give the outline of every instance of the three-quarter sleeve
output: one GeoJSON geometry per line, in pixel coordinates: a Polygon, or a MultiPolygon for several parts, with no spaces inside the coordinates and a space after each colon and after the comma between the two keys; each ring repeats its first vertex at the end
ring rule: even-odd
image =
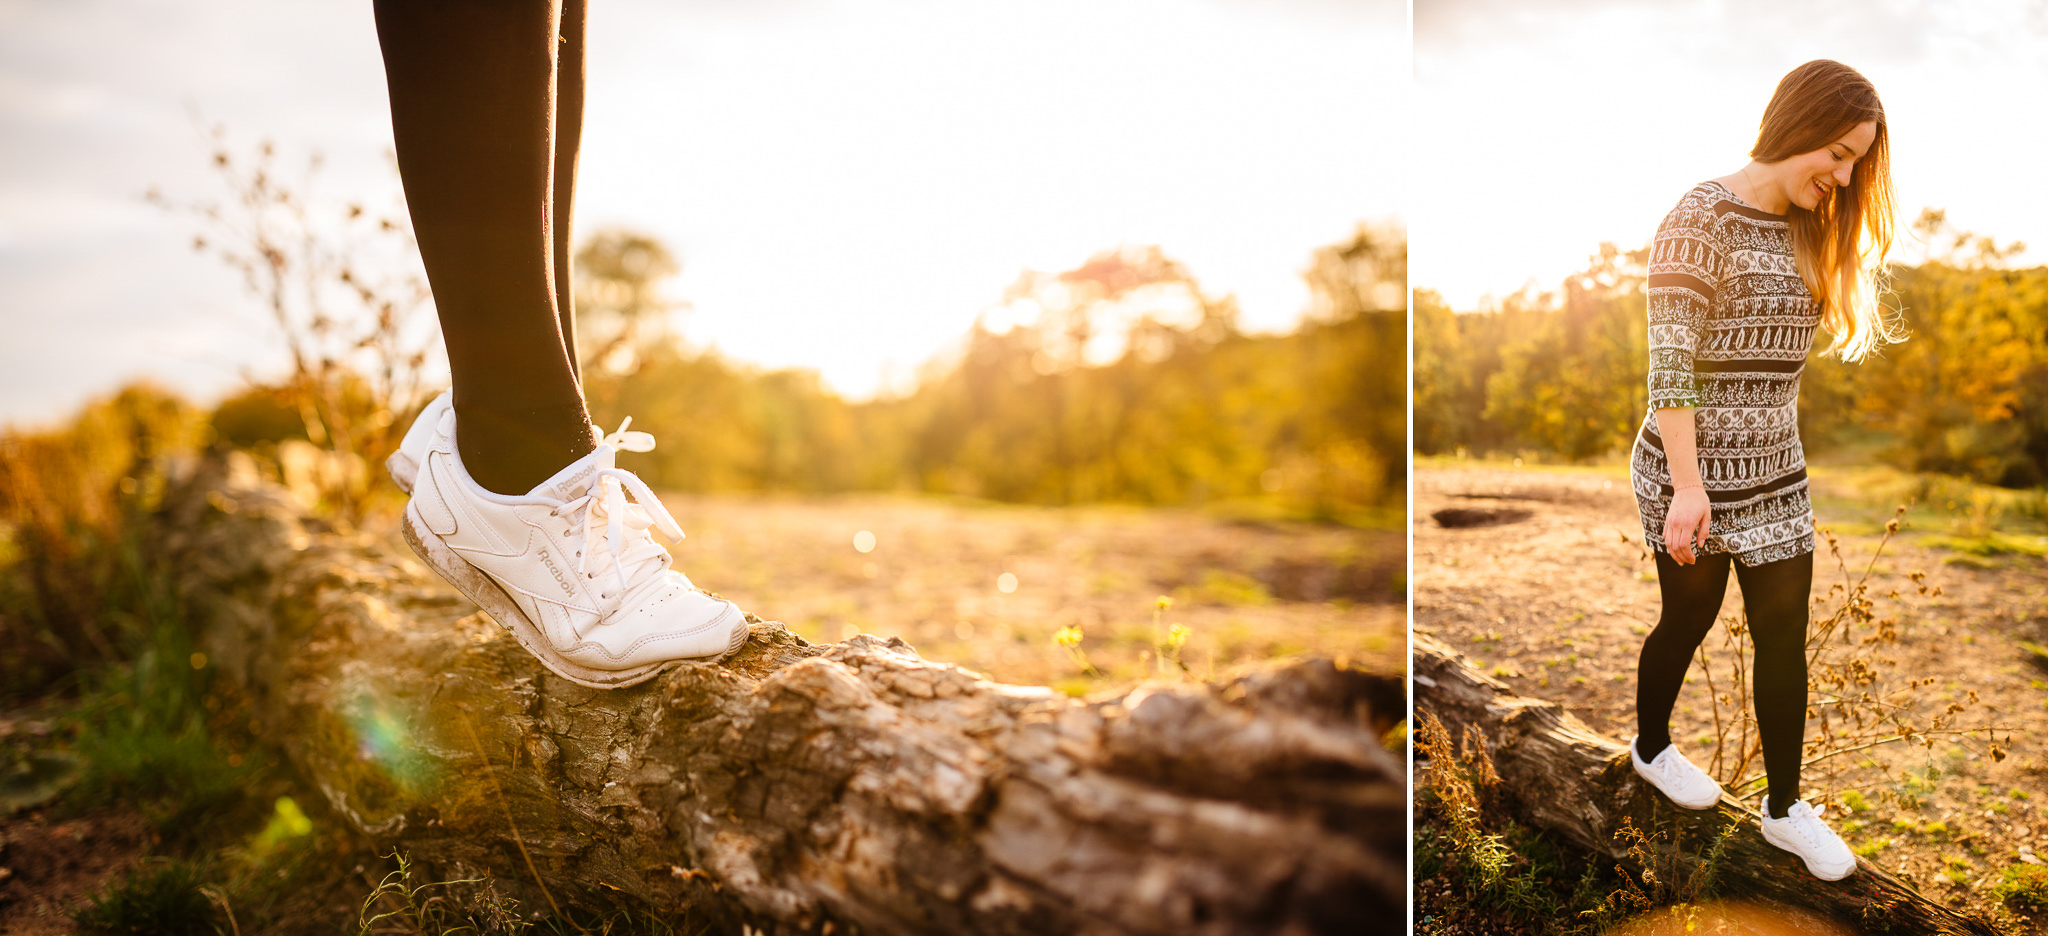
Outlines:
{"type": "Polygon", "coordinates": [[[1651,246],[1646,285],[1649,359],[1648,378],[1648,409],[1699,406],[1694,359],[1721,276],[1724,254],[1714,233],[1716,214],[1711,203],[1689,195],[1664,219],[1651,246]]]}

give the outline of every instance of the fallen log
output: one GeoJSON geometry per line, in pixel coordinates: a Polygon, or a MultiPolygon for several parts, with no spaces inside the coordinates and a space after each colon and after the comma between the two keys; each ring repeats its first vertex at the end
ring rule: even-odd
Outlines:
{"type": "Polygon", "coordinates": [[[669,910],[686,904],[731,932],[744,923],[763,933],[986,934],[1352,933],[1405,919],[1406,790],[1404,764],[1378,740],[1405,712],[1402,678],[1316,660],[1269,666],[1216,685],[1147,685],[1115,699],[1084,702],[921,659],[905,642],[867,637],[813,646],[778,623],[753,618],[748,645],[722,665],[685,665],[632,689],[591,690],[555,677],[407,552],[395,537],[327,532],[240,456],[185,465],[165,494],[160,548],[175,560],[183,599],[201,625],[201,649],[254,700],[260,730],[353,828],[434,868],[483,869],[531,910],[559,901],[669,910]]]}
{"type": "Polygon", "coordinates": [[[1673,805],[1633,771],[1625,744],[1602,737],[1558,703],[1516,695],[1510,688],[1473,667],[1462,654],[1428,635],[1412,633],[1416,718],[1434,714],[1459,738],[1469,726],[1482,735],[1511,810],[1522,823],[1556,833],[1577,846],[1642,871],[1642,863],[1629,853],[1633,843],[1621,834],[1624,824],[1651,835],[1656,863],[1668,868],[1676,857],[1699,862],[1702,852],[1726,835],[1714,872],[1718,892],[1747,903],[1786,909],[1798,916],[1816,916],[1861,932],[1992,935],[1993,926],[1933,902],[1907,884],[1860,858],[1855,872],[1836,883],[1814,878],[1796,857],[1763,840],[1758,814],[1725,794],[1716,809],[1695,811],[1673,805]]]}

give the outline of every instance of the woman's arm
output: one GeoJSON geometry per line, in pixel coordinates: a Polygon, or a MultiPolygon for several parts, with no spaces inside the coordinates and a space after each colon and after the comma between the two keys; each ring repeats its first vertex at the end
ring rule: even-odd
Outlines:
{"type": "Polygon", "coordinates": [[[1691,407],[1669,407],[1656,410],[1657,430],[1662,442],[1675,494],[1665,517],[1664,541],[1667,551],[1681,566],[1696,562],[1695,547],[1704,544],[1709,533],[1710,505],[1700,480],[1696,446],[1694,411],[1691,407]]]}
{"type": "Polygon", "coordinates": [[[1664,547],[1681,565],[1694,563],[1696,545],[1703,545],[1709,530],[1709,504],[1701,482],[1696,441],[1695,407],[1700,404],[1695,358],[1719,284],[1725,258],[1714,229],[1715,212],[1709,200],[1696,193],[1687,197],[1667,216],[1652,243],[1646,281],[1649,352],[1649,407],[1654,410],[1675,495],[1665,517],[1664,547]]]}

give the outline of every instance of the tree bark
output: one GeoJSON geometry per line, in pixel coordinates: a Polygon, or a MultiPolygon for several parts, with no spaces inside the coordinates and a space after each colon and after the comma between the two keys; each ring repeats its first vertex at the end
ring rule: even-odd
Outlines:
{"type": "Polygon", "coordinates": [[[531,911],[554,903],[670,910],[685,904],[731,931],[743,922],[764,933],[986,934],[1351,933],[1404,920],[1407,786],[1402,761],[1378,740],[1404,713],[1402,679],[1319,660],[1270,665],[1216,685],[1147,685],[1115,699],[1084,702],[921,659],[905,642],[865,637],[813,646],[778,623],[753,619],[749,644],[722,665],[685,665],[628,690],[589,690],[553,676],[404,550],[395,537],[325,532],[242,456],[185,465],[164,499],[161,552],[176,562],[185,605],[201,625],[201,649],[254,699],[260,730],[353,828],[432,867],[485,869],[531,911]]]}
{"type": "Polygon", "coordinates": [[[1579,847],[1643,870],[1620,831],[1625,822],[1652,837],[1660,872],[1685,860],[1699,862],[1702,852],[1727,833],[1714,878],[1720,895],[1821,917],[1860,931],[1992,935],[1992,925],[1941,906],[1865,860],[1845,879],[1827,883],[1812,876],[1797,857],[1763,840],[1759,815],[1726,795],[1715,809],[1696,811],[1675,806],[1633,772],[1626,745],[1604,738],[1557,703],[1522,696],[1471,666],[1463,655],[1425,634],[1412,634],[1417,717],[1433,713],[1459,738],[1468,725],[1482,734],[1512,812],[1526,824],[1554,832],[1579,847]]]}

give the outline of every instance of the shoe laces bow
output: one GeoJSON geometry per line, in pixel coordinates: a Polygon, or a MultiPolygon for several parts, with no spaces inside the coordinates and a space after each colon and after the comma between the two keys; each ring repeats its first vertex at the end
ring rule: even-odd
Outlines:
{"type": "Polygon", "coordinates": [[[1824,847],[1827,837],[1825,833],[1826,828],[1820,816],[1826,805],[1816,807],[1803,800],[1798,800],[1788,810],[1786,820],[1790,823],[1790,827],[1812,848],[1817,849],[1824,847]]]}
{"type": "Polygon", "coordinates": [[[1650,762],[1650,767],[1661,776],[1666,784],[1676,786],[1688,775],[1685,769],[1686,762],[1681,756],[1677,755],[1675,746],[1667,746],[1665,750],[1650,762]]]}
{"type": "Polygon", "coordinates": [[[1823,833],[1825,827],[1820,817],[1821,813],[1825,806],[1814,806],[1802,800],[1795,803],[1787,814],[1797,814],[1798,824],[1801,834],[1817,847],[1823,844],[1825,837],[1823,833]]]}
{"type": "MultiPolygon", "coordinates": [[[[672,541],[684,540],[685,534],[644,481],[629,471],[612,467],[596,470],[583,494],[563,503],[554,511],[559,514],[584,510],[584,533],[587,544],[601,535],[606,545],[605,552],[622,591],[630,587],[625,570],[633,566],[636,575],[655,558],[664,569],[670,562],[669,552],[646,533],[651,528],[658,529],[672,541]]],[[[618,430],[604,437],[600,443],[623,451],[647,452],[656,446],[650,433],[626,430],[632,418],[627,417],[618,430]]],[[[578,573],[591,575],[590,562],[597,549],[585,548],[578,560],[578,573]]]]}

